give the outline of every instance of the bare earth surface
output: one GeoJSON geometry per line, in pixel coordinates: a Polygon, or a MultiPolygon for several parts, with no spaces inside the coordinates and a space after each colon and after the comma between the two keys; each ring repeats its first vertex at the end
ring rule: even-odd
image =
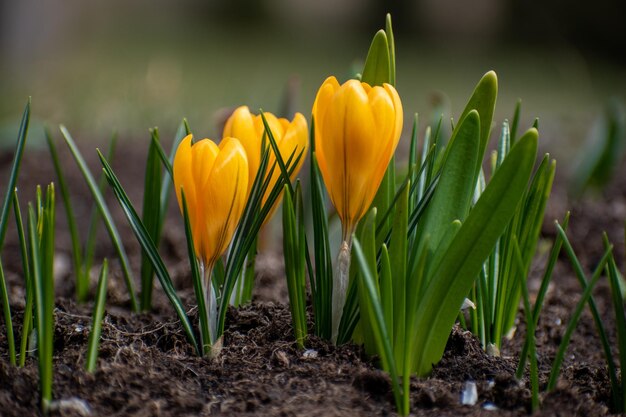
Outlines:
{"type": "MultiPolygon", "coordinates": [[[[58,198],[57,260],[53,397],[62,401],[51,415],[74,416],[203,416],[207,415],[330,416],[376,416],[395,415],[389,380],[356,345],[335,347],[313,336],[307,341],[307,351],[298,350],[293,339],[280,253],[270,251],[260,256],[254,304],[228,311],[225,348],[217,361],[196,357],[158,284],[155,288],[155,310],[151,313],[131,314],[117,263],[113,263],[97,371],[93,375],[83,371],[93,304],[77,305],[73,299],[69,236],[66,230],[65,214],[58,198]]],[[[525,331],[521,309],[517,331],[511,340],[507,341],[500,358],[487,355],[472,335],[458,328],[454,328],[443,358],[429,378],[412,380],[411,402],[414,416],[510,416],[527,415],[530,411],[530,392],[527,376],[519,382],[514,376],[525,331]],[[476,382],[479,400],[475,406],[461,406],[461,393],[467,380],[476,382]]],[[[606,364],[590,313],[585,312],[570,344],[557,390],[542,396],[541,416],[611,415],[606,364]]],[[[603,197],[574,204],[569,235],[586,268],[592,268],[602,254],[601,231],[607,230],[616,246],[617,259],[623,261],[623,223],[626,216],[626,170],[621,171],[603,197]]],[[[581,292],[565,257],[560,258],[537,331],[541,386],[545,386],[554,355],[581,292]]],[[[4,321],[0,320],[0,417],[39,415],[37,359],[29,356],[23,369],[9,365],[4,321]]],[[[194,318],[193,295],[186,258],[184,237],[178,212],[173,208],[166,229],[162,251],[178,290],[194,318]]],[[[10,227],[1,257],[8,281],[16,337],[20,339],[24,295],[19,253],[14,229],[10,227]]],[[[134,202],[140,202],[145,150],[120,146],[113,165],[134,202]]],[[[46,152],[29,149],[23,162],[20,186],[22,207],[32,197],[35,185],[56,180],[46,152]]],[[[61,148],[80,223],[86,225],[91,205],[89,194],[65,148],[61,148]]],[[[129,228],[112,197],[108,198],[134,267],[138,271],[139,249],[129,228]]],[[[594,294],[614,346],[615,334],[608,284],[602,280],[594,294]]],[[[561,218],[570,203],[556,190],[547,214],[543,235],[549,240],[554,237],[553,219],[561,218]]],[[[532,293],[536,291],[546,257],[542,256],[528,283],[532,293]]],[[[97,251],[98,259],[115,256],[103,232],[97,251]]],[[[0,184],[6,184],[12,154],[1,154],[0,184]]],[[[99,172],[92,149],[83,149],[94,171],[99,172]]]]}

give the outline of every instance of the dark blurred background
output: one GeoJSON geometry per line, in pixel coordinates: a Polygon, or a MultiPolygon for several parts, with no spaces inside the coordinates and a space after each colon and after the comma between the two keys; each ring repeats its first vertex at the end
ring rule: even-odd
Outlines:
{"type": "Polygon", "coordinates": [[[376,0],[204,0],[85,1],[81,0],[0,0],[0,144],[13,147],[19,118],[27,97],[33,96],[34,136],[40,135],[38,124],[56,125],[63,122],[80,139],[104,140],[115,130],[124,138],[148,138],[147,128],[158,125],[167,138],[185,116],[198,136],[220,137],[217,121],[226,108],[246,103],[253,109],[280,111],[287,89],[292,110],[301,111],[308,117],[317,88],[328,74],[344,78],[359,70],[374,32],[384,26],[385,13],[391,11],[397,40],[398,88],[404,103],[408,132],[411,113],[418,112],[429,119],[434,107],[441,105],[457,117],[477,80],[490,68],[497,71],[500,82],[497,121],[511,116],[516,99],[522,98],[525,124],[540,116],[541,135],[559,148],[567,141],[580,142],[610,96],[626,97],[626,2],[622,0],[596,0],[590,3],[559,0],[397,0],[392,2],[376,0]]]}

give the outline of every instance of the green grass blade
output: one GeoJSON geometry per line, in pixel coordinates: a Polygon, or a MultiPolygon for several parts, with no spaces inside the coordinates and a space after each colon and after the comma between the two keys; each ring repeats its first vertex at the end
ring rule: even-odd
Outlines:
{"type": "MultiPolygon", "coordinates": [[[[626,317],[624,311],[624,305],[619,278],[618,270],[615,261],[614,256],[611,255],[607,263],[607,269],[611,290],[612,299],[615,316],[619,350],[620,369],[626,369],[626,317]]],[[[612,386],[613,396],[618,398],[617,411],[623,413],[626,409],[626,378],[624,374],[621,375],[621,386],[612,386]]],[[[611,247],[606,233],[603,233],[603,239],[605,247],[607,250],[611,247]]]]}
{"type": "Polygon", "coordinates": [[[1,261],[0,259],[0,303],[2,303],[2,307],[6,330],[6,335],[9,353],[10,364],[16,366],[16,353],[12,319],[5,277],[1,261]]]}
{"type": "Polygon", "coordinates": [[[194,288],[195,295],[198,308],[199,324],[202,348],[202,355],[208,355],[211,351],[211,342],[206,302],[203,289],[203,277],[200,271],[196,255],[186,200],[184,190],[180,189],[183,202],[183,213],[188,256],[191,272],[192,281],[194,288]]]}
{"type": "MultiPolygon", "coordinates": [[[[610,345],[603,322],[601,318],[592,295],[588,300],[589,307],[597,329],[604,352],[607,363],[609,377],[612,387],[619,387],[616,369],[610,345]]],[[[582,288],[586,289],[589,285],[587,281],[582,267],[569,241],[565,232],[561,226],[557,224],[557,233],[562,237],[564,248],[574,270],[576,276],[582,288]]],[[[617,407],[618,400],[615,396],[615,391],[612,389],[613,401],[617,407]]],[[[596,269],[601,271],[601,267],[596,269]]]]}
{"type": "Polygon", "coordinates": [[[330,341],[331,335],[331,319],[332,315],[331,311],[332,283],[332,260],[330,252],[330,246],[328,238],[328,222],[324,202],[324,190],[318,165],[315,152],[311,152],[311,173],[313,230],[314,234],[314,254],[316,267],[315,272],[311,277],[311,286],[315,320],[315,327],[316,335],[330,341]]]}
{"type": "Polygon", "coordinates": [[[132,274],[127,255],[120,236],[110,212],[102,194],[74,141],[65,127],[61,125],[61,132],[81,171],[95,201],[99,211],[103,219],[111,240],[116,251],[122,268],[125,282],[130,298],[131,307],[133,311],[138,311],[139,307],[136,298],[132,274]]]}
{"type": "Polygon", "coordinates": [[[27,137],[29,125],[31,100],[29,98],[24,111],[19,129],[15,153],[10,175],[5,194],[1,212],[0,213],[0,252],[3,246],[7,227],[9,211],[12,205],[13,191],[15,189],[27,137]]]}
{"type": "Polygon", "coordinates": [[[45,132],[46,140],[52,160],[57,179],[59,190],[65,210],[67,222],[71,240],[73,266],[76,282],[76,297],[79,302],[86,301],[89,289],[89,276],[88,271],[83,272],[83,257],[81,239],[78,230],[76,219],[70,197],[69,190],[58,155],[57,149],[50,131],[46,127],[45,132]]]}
{"type": "Polygon", "coordinates": [[[42,270],[41,278],[43,279],[42,286],[42,294],[44,301],[44,318],[45,330],[43,334],[45,358],[44,362],[45,370],[45,378],[48,382],[44,386],[45,397],[51,399],[52,397],[52,389],[53,371],[52,367],[53,349],[54,325],[54,285],[55,221],[55,198],[54,185],[51,183],[47,188],[43,216],[44,216],[41,242],[42,270]]]}
{"type": "Polygon", "coordinates": [[[425,375],[429,373],[433,364],[439,361],[443,353],[448,336],[463,301],[469,292],[484,262],[493,249],[494,245],[505,229],[521,199],[528,183],[536,155],[537,147],[537,132],[531,128],[513,148],[500,168],[495,174],[449,246],[439,265],[433,264],[430,275],[438,278],[429,281],[417,311],[415,325],[410,334],[415,335],[415,351],[417,355],[414,368],[419,375],[425,375]]]}
{"type": "MultiPolygon", "coordinates": [[[[530,359],[531,404],[531,413],[537,411],[540,405],[539,398],[538,363],[536,354],[535,323],[533,319],[526,280],[518,280],[524,305],[525,316],[527,325],[527,335],[526,339],[528,342],[529,350],[528,354],[530,359]]],[[[527,266],[524,265],[518,243],[514,236],[513,242],[516,265],[520,274],[527,275],[527,266]]]]}
{"type": "Polygon", "coordinates": [[[98,357],[101,331],[102,321],[104,315],[107,291],[108,269],[108,260],[104,258],[99,278],[92,318],[92,328],[89,335],[85,369],[90,373],[94,373],[96,366],[98,357]]]}
{"type": "Polygon", "coordinates": [[[407,276],[408,226],[409,192],[411,184],[410,181],[405,188],[401,191],[399,199],[396,204],[396,208],[390,242],[389,251],[391,274],[393,278],[393,326],[389,330],[393,329],[393,336],[394,353],[397,363],[398,368],[402,370],[404,360],[401,350],[403,349],[406,330],[406,282],[407,276]]]}
{"type": "MultiPolygon", "coordinates": [[[[553,273],[563,242],[561,236],[557,234],[550,253],[540,287],[535,300],[535,304],[533,308],[533,324],[536,328],[542,308],[544,299],[551,281],[553,273]]],[[[520,361],[516,373],[516,378],[521,379],[525,365],[527,354],[528,356],[529,345],[530,341],[527,339],[524,344],[520,357],[520,361]]],[[[568,226],[570,213],[567,211],[563,223],[563,229],[566,230],[568,226]]]]}
{"type": "Polygon", "coordinates": [[[142,249],[145,250],[154,268],[156,274],[164,291],[180,319],[187,337],[194,347],[200,356],[201,351],[194,334],[193,329],[183,305],[176,292],[172,283],[171,279],[154,243],[141,221],[133,206],[109,164],[102,154],[98,150],[98,155],[104,168],[105,175],[118,201],[124,212],[135,235],[139,242],[142,249]]]}
{"type": "MultiPolygon", "coordinates": [[[[160,204],[162,183],[161,176],[161,165],[155,143],[159,144],[158,129],[153,129],[151,133],[152,139],[149,148],[146,163],[144,182],[144,196],[142,210],[142,220],[145,227],[156,246],[158,247],[160,242],[161,220],[160,204]]],[[[140,306],[143,311],[147,311],[151,310],[153,285],[154,270],[146,254],[142,250],[141,265],[141,289],[140,306]]]]}
{"type": "Polygon", "coordinates": [[[296,193],[293,197],[289,195],[287,184],[284,190],[285,196],[283,201],[283,242],[285,266],[285,271],[295,338],[299,349],[304,348],[304,339],[307,333],[306,322],[306,307],[304,294],[305,282],[305,271],[303,238],[304,228],[302,216],[300,184],[296,185],[296,193]],[[292,199],[295,199],[298,208],[295,208],[292,199]]]}
{"type": "MultiPolygon", "coordinates": [[[[550,372],[550,377],[546,388],[549,392],[555,389],[563,360],[572,335],[578,323],[578,321],[586,304],[592,299],[592,292],[612,254],[612,246],[609,246],[600,261],[590,281],[583,286],[584,291],[569,322],[560,344],[550,372]]],[[[574,263],[579,263],[574,253],[574,258],[569,259],[574,263]]]]}
{"type": "Polygon", "coordinates": [[[183,138],[186,136],[186,120],[179,127],[175,135],[170,152],[169,159],[161,157],[162,149],[159,142],[155,143],[156,148],[167,171],[163,175],[161,190],[160,207],[160,222],[159,235],[161,232],[167,216],[171,192],[173,185],[172,181],[173,177],[172,164],[178,147],[183,138]]]}
{"type": "Polygon", "coordinates": [[[353,249],[355,253],[358,267],[359,286],[362,290],[363,298],[361,298],[368,306],[360,310],[369,315],[368,321],[371,325],[371,331],[376,345],[376,349],[380,357],[383,369],[390,373],[391,379],[392,389],[396,406],[400,414],[404,415],[408,414],[408,410],[404,410],[403,394],[408,396],[408,392],[403,393],[399,383],[398,375],[390,340],[390,329],[386,329],[386,323],[377,288],[378,286],[373,275],[375,272],[370,269],[372,265],[366,258],[366,256],[357,238],[353,236],[353,249]]]}
{"type": "MultiPolygon", "coordinates": [[[[86,280],[89,280],[91,268],[93,264],[98,234],[98,228],[101,217],[97,203],[94,201],[89,220],[89,225],[87,231],[87,237],[85,243],[83,266],[83,274],[86,280]]],[[[112,161],[116,149],[118,136],[115,132],[110,140],[107,152],[107,160],[112,161]]],[[[98,191],[104,196],[108,185],[104,173],[101,174],[98,180],[98,191]]]]}
{"type": "Polygon", "coordinates": [[[26,293],[21,340],[19,360],[19,366],[22,367],[25,365],[26,353],[30,331],[32,330],[32,324],[34,296],[33,292],[34,290],[32,277],[29,262],[29,256],[27,244],[28,240],[23,223],[17,190],[14,190],[13,204],[20,248],[20,252],[22,260],[22,266],[24,278],[24,285],[26,293]]]}

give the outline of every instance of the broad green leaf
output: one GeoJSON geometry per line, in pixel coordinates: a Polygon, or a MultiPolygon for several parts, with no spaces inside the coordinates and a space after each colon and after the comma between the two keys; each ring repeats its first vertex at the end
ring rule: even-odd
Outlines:
{"type": "Polygon", "coordinates": [[[432,200],[427,208],[418,231],[420,238],[429,237],[429,245],[431,253],[438,247],[449,224],[456,220],[464,220],[469,210],[475,187],[475,181],[472,175],[477,162],[479,146],[480,123],[479,114],[475,111],[470,111],[456,129],[448,149],[448,153],[443,165],[437,187],[432,200]]]}
{"type": "Polygon", "coordinates": [[[511,150],[508,156],[494,176],[456,235],[439,264],[434,264],[429,275],[434,278],[429,280],[416,314],[417,319],[411,332],[415,339],[414,350],[416,356],[414,368],[418,375],[427,375],[434,364],[441,359],[449,334],[462,303],[469,291],[485,260],[491,252],[496,242],[508,224],[522,198],[530,177],[537,150],[537,131],[531,128],[511,150]]]}
{"type": "Polygon", "coordinates": [[[473,93],[468,102],[459,119],[460,121],[474,109],[480,114],[480,134],[479,159],[475,171],[475,177],[480,169],[489,138],[495,107],[498,89],[498,82],[496,73],[493,71],[488,71],[481,79],[476,86],[473,93]]]}
{"type": "Polygon", "coordinates": [[[379,86],[391,82],[391,74],[389,50],[389,46],[387,36],[384,30],[379,30],[375,35],[370,46],[364,68],[361,77],[361,81],[373,86],[379,86]]]}

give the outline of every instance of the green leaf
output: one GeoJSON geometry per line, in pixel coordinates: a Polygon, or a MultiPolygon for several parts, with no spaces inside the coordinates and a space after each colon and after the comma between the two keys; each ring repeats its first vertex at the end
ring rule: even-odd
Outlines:
{"type": "MultiPolygon", "coordinates": [[[[144,196],[142,210],[142,220],[150,236],[157,247],[159,246],[161,226],[161,190],[162,184],[161,175],[161,166],[157,148],[155,144],[159,142],[158,130],[156,128],[151,131],[152,139],[149,148],[146,163],[144,182],[144,196]]],[[[141,264],[141,289],[140,306],[143,311],[147,311],[151,310],[154,271],[150,262],[144,251],[142,251],[141,264]]]]}
{"type": "Polygon", "coordinates": [[[57,149],[50,131],[46,127],[45,132],[45,136],[57,178],[58,182],[59,190],[65,210],[68,227],[71,239],[73,267],[76,280],[76,297],[79,302],[84,302],[87,298],[89,287],[89,278],[88,274],[83,274],[83,266],[81,240],[78,230],[78,227],[71,202],[69,190],[58,155],[57,149]]]}
{"type": "MultiPolygon", "coordinates": [[[[624,311],[624,303],[619,280],[620,278],[614,257],[612,253],[607,263],[607,270],[611,289],[611,293],[615,317],[618,340],[619,352],[620,369],[626,369],[626,317],[624,311]]],[[[621,377],[621,386],[611,386],[612,390],[617,396],[620,401],[616,410],[623,413],[626,409],[626,378],[623,374],[621,377]]],[[[605,231],[603,238],[605,249],[608,250],[611,246],[605,231]]]]}
{"type": "Polygon", "coordinates": [[[13,326],[8,294],[5,277],[1,261],[0,262],[0,302],[2,305],[3,314],[6,328],[6,335],[9,353],[10,364],[16,366],[16,353],[13,326]]]}
{"type": "Polygon", "coordinates": [[[386,33],[388,40],[389,55],[390,69],[390,75],[389,82],[392,86],[396,86],[396,73],[395,50],[395,42],[393,33],[391,15],[388,13],[386,16],[386,33]]]}
{"type": "Polygon", "coordinates": [[[103,262],[99,277],[96,298],[93,311],[92,320],[92,329],[89,335],[87,355],[85,368],[87,372],[92,373],[95,371],[98,357],[101,331],[102,320],[104,315],[107,291],[108,269],[108,262],[106,257],[103,262]]]}
{"type": "MultiPolygon", "coordinates": [[[[584,291],[569,322],[565,332],[562,337],[558,352],[555,357],[550,373],[550,377],[546,388],[547,392],[555,389],[560,371],[560,367],[564,358],[566,350],[568,346],[579,319],[585,306],[592,298],[592,292],[612,254],[612,244],[606,250],[595,271],[590,281],[583,285],[584,291]]],[[[574,262],[579,262],[572,259],[570,259],[574,262]]]]}
{"type": "Polygon", "coordinates": [[[476,182],[472,175],[478,159],[480,125],[479,114],[475,111],[470,111],[455,130],[448,148],[447,153],[435,193],[424,215],[418,234],[422,240],[429,235],[430,253],[438,247],[449,224],[456,219],[463,221],[468,214],[474,191],[476,182]]]}
{"type": "Polygon", "coordinates": [[[285,266],[291,313],[296,341],[300,349],[304,348],[304,342],[307,332],[305,286],[306,286],[305,277],[304,234],[304,223],[302,213],[302,203],[300,183],[298,181],[293,197],[289,196],[288,187],[286,184],[284,191],[286,197],[283,199],[283,242],[285,266]],[[296,203],[295,209],[293,199],[296,203]]]}
{"type": "MultiPolygon", "coordinates": [[[[380,299],[380,293],[379,280],[377,270],[377,252],[375,243],[376,208],[371,208],[361,221],[357,230],[357,234],[362,245],[363,254],[367,263],[367,267],[371,274],[377,296],[380,299]]],[[[366,288],[359,284],[358,287],[358,302],[360,314],[360,326],[366,353],[370,355],[376,354],[377,345],[373,333],[371,320],[373,312],[368,310],[371,308],[366,292],[366,288]]],[[[362,268],[355,268],[356,276],[363,272],[362,268]]],[[[357,283],[361,283],[360,278],[355,277],[357,283]]],[[[383,320],[385,320],[384,307],[383,308],[383,320]]],[[[391,333],[392,327],[389,331],[391,333]]]]}
{"type": "Polygon", "coordinates": [[[380,86],[391,81],[391,70],[388,39],[384,30],[379,30],[375,35],[370,46],[364,68],[361,77],[361,81],[373,86],[380,86]]]}
{"type": "Polygon", "coordinates": [[[200,354],[205,355],[210,354],[211,350],[211,340],[209,328],[209,320],[204,292],[203,277],[200,271],[196,254],[185,195],[183,189],[181,189],[181,195],[183,207],[183,213],[187,250],[195,296],[198,309],[199,325],[202,349],[200,354]]]}
{"type": "Polygon", "coordinates": [[[393,338],[394,354],[396,358],[398,368],[403,370],[404,364],[404,359],[401,353],[404,346],[404,341],[406,330],[405,324],[406,316],[406,300],[407,296],[406,289],[408,237],[408,212],[410,181],[405,188],[400,192],[399,199],[396,204],[395,215],[393,219],[393,225],[389,249],[391,275],[393,279],[393,328],[393,338]]]}
{"type": "MultiPolygon", "coordinates": [[[[29,255],[27,246],[28,238],[25,232],[16,188],[14,190],[13,204],[15,216],[16,226],[20,248],[20,252],[22,260],[22,267],[24,278],[24,284],[26,295],[23,317],[22,336],[20,348],[19,365],[21,367],[25,366],[25,361],[29,335],[32,328],[33,307],[34,301],[34,286],[31,272],[29,255]]],[[[1,261],[0,266],[1,269],[1,261]]]]}
{"type": "Polygon", "coordinates": [[[98,155],[104,168],[105,175],[116,197],[126,216],[133,231],[139,242],[141,247],[147,254],[154,268],[156,274],[164,291],[171,303],[181,321],[187,337],[194,347],[199,355],[201,355],[201,351],[196,339],[190,322],[184,307],[175,290],[170,277],[154,243],[127,196],[124,190],[109,164],[103,155],[98,150],[98,155]]]}
{"type": "Polygon", "coordinates": [[[537,131],[531,128],[511,150],[508,156],[494,176],[456,235],[439,264],[434,264],[429,275],[438,278],[429,280],[416,314],[417,318],[410,334],[414,335],[416,356],[414,368],[418,375],[425,375],[429,373],[433,365],[439,361],[442,355],[452,326],[461,306],[482,266],[513,215],[528,183],[537,152],[537,131]]]}
{"type": "Polygon", "coordinates": [[[469,114],[472,110],[476,110],[480,116],[480,144],[478,153],[479,157],[475,171],[475,177],[478,175],[489,138],[495,107],[498,89],[498,81],[495,71],[488,71],[481,79],[478,83],[464,110],[459,118],[460,121],[469,114]]]}
{"type": "Polygon", "coordinates": [[[65,126],[61,126],[60,128],[64,138],[74,157],[93,196],[99,211],[103,219],[108,232],[119,259],[123,272],[125,283],[129,294],[132,311],[138,311],[139,307],[136,299],[132,274],[127,256],[121,238],[102,194],[74,141],[65,126]]]}
{"type": "Polygon", "coordinates": [[[2,249],[4,242],[8,220],[9,211],[12,205],[13,191],[15,188],[19,172],[28,132],[30,117],[30,110],[31,100],[29,98],[24,110],[18,134],[15,154],[8,183],[6,188],[6,192],[0,214],[0,250],[2,249]]]}

